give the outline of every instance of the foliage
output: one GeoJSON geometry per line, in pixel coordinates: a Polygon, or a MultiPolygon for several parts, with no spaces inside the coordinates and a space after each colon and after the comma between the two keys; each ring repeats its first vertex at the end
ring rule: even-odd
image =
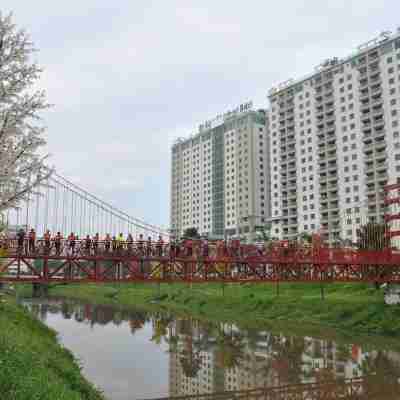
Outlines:
{"type": "Polygon", "coordinates": [[[199,239],[200,237],[200,235],[196,227],[191,227],[193,228],[187,228],[184,232],[183,236],[184,238],[193,239],[199,239]]]}
{"type": "Polygon", "coordinates": [[[39,150],[45,143],[43,136],[45,129],[41,122],[40,112],[48,108],[44,91],[35,89],[42,71],[36,63],[31,61],[32,56],[35,50],[28,34],[23,30],[18,30],[12,19],[12,15],[3,16],[0,12],[0,212],[11,207],[16,207],[21,200],[26,199],[28,195],[50,175],[50,170],[45,164],[46,156],[42,156],[39,150]]]}
{"type": "Polygon", "coordinates": [[[298,238],[300,243],[303,245],[308,245],[312,244],[312,234],[309,233],[304,231],[304,232],[301,233],[298,238]]]}
{"type": "Polygon", "coordinates": [[[272,239],[271,236],[271,224],[267,224],[269,225],[261,225],[256,227],[256,240],[259,240],[264,242],[268,242],[272,239]]]}
{"type": "Polygon", "coordinates": [[[1,304],[0,321],[0,363],[1,367],[0,382],[1,399],[26,400],[36,399],[47,400],[98,400],[103,399],[102,395],[89,384],[80,373],[80,368],[70,352],[59,345],[55,333],[18,306],[8,299],[6,303],[1,304]]]}

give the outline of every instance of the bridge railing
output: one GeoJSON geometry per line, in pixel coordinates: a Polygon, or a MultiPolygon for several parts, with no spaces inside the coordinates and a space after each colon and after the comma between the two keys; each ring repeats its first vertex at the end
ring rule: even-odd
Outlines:
{"type": "Polygon", "coordinates": [[[212,243],[204,242],[185,243],[146,241],[130,241],[82,239],[77,240],[57,239],[46,240],[42,238],[35,240],[24,239],[24,240],[1,238],[0,243],[0,248],[6,250],[8,256],[27,256],[31,257],[52,256],[96,256],[113,255],[121,257],[127,256],[180,258],[198,260],[210,260],[224,262],[239,261],[244,259],[248,262],[259,264],[265,263],[269,264],[290,263],[299,265],[311,263],[324,265],[375,264],[380,265],[400,263],[400,253],[389,248],[382,250],[362,250],[347,248],[331,248],[325,247],[315,248],[298,246],[291,248],[276,245],[271,247],[250,245],[231,245],[225,242],[212,243]]]}

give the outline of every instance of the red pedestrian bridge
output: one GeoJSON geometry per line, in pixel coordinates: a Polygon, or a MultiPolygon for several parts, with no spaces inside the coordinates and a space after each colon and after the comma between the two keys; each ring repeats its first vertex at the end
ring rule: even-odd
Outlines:
{"type": "Polygon", "coordinates": [[[243,245],[238,248],[229,248],[221,242],[217,245],[199,243],[188,248],[183,245],[154,242],[148,246],[142,242],[120,242],[117,248],[108,248],[105,243],[100,241],[93,247],[87,248],[84,241],[77,241],[72,250],[65,239],[57,249],[53,244],[49,247],[39,242],[33,250],[29,251],[27,242],[19,246],[16,240],[3,240],[0,255],[0,282],[19,282],[42,283],[65,282],[71,283],[98,282],[191,282],[195,283],[212,282],[250,283],[279,282],[354,282],[400,283],[400,252],[390,249],[377,251],[322,247],[314,248],[297,246],[292,248],[275,245],[268,248],[249,245],[243,245]]]}

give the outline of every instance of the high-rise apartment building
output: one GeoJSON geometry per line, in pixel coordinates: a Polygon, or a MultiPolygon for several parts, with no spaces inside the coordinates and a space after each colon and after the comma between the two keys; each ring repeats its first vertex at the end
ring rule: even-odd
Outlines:
{"type": "Polygon", "coordinates": [[[200,126],[199,131],[190,138],[178,140],[172,147],[171,200],[171,230],[173,235],[181,236],[187,228],[196,227],[201,234],[216,237],[252,236],[257,226],[265,224],[269,216],[269,197],[270,193],[269,182],[269,157],[267,123],[267,114],[265,110],[252,111],[252,103],[247,103],[200,126]]]}
{"type": "Polygon", "coordinates": [[[386,33],[358,48],[357,52],[346,58],[327,60],[309,75],[296,81],[290,80],[270,90],[270,139],[272,234],[280,238],[293,238],[303,232],[322,232],[331,243],[341,239],[356,240],[358,227],[367,221],[381,221],[385,212],[383,200],[383,186],[397,182],[400,172],[400,32],[393,35],[386,33]]]}

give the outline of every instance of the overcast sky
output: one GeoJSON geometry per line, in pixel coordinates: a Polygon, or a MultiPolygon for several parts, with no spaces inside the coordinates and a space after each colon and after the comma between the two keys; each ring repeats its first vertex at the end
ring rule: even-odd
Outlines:
{"type": "Polygon", "coordinates": [[[395,30],[400,22],[400,0],[282,0],[278,1],[174,0],[70,0],[66,1],[44,0],[1,0],[0,9],[4,14],[13,10],[15,22],[28,30],[40,52],[36,56],[45,70],[42,82],[54,107],[44,116],[48,127],[48,150],[52,155],[51,161],[59,173],[134,216],[159,225],[168,225],[169,219],[170,145],[176,137],[189,135],[205,120],[251,99],[257,107],[268,107],[266,95],[269,88],[279,82],[308,73],[325,58],[346,56],[360,44],[373,38],[384,30],[395,30]]]}

